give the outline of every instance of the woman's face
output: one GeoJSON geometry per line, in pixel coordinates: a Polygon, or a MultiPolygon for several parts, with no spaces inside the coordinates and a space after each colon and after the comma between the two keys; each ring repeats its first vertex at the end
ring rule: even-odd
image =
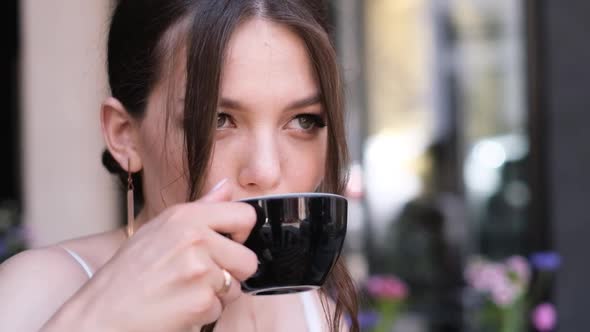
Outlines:
{"type": "MultiPolygon", "coordinates": [[[[226,178],[233,189],[233,199],[277,193],[314,191],[323,178],[326,160],[327,140],[324,111],[319,99],[319,88],[305,46],[297,35],[284,26],[261,19],[252,19],[242,24],[231,37],[222,71],[217,123],[211,167],[206,177],[204,191],[208,191],[219,181],[226,178]]],[[[177,110],[171,119],[167,135],[165,131],[166,116],[164,111],[167,95],[163,88],[156,88],[149,101],[147,113],[140,126],[140,143],[139,152],[143,165],[146,207],[155,212],[172,204],[185,201],[188,186],[185,175],[182,124],[182,109],[177,110]],[[164,145],[165,134],[168,140],[164,145]]]]}

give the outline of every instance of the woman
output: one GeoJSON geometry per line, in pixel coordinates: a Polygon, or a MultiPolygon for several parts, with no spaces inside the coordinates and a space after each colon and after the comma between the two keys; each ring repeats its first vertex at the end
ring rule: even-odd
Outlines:
{"type": "Polygon", "coordinates": [[[337,264],[325,288],[310,298],[300,294],[263,297],[243,295],[238,284],[256,271],[257,257],[242,244],[256,221],[252,207],[235,201],[242,198],[277,193],[318,191],[337,193],[343,192],[346,160],[341,91],[334,50],[329,40],[322,11],[315,1],[293,0],[120,0],[114,11],[108,39],[108,73],[112,96],[102,104],[101,121],[106,147],[102,163],[131,187],[139,206],[135,220],[128,228],[64,242],[57,245],[24,252],[7,261],[0,269],[0,331],[184,331],[191,330],[242,331],[264,331],[341,330],[344,314],[352,318],[351,330],[357,330],[355,294],[349,277],[341,263],[337,264]]]}

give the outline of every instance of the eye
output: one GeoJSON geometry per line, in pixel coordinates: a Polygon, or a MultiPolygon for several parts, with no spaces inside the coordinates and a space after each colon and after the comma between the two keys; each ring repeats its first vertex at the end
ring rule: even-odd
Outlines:
{"type": "Polygon", "coordinates": [[[226,128],[231,127],[232,124],[231,117],[229,114],[225,113],[217,113],[217,127],[218,129],[222,128],[226,128]]]}
{"type": "Polygon", "coordinates": [[[326,126],[325,122],[321,116],[316,114],[299,114],[288,123],[287,128],[294,129],[304,131],[310,131],[318,128],[322,128],[326,126]]]}

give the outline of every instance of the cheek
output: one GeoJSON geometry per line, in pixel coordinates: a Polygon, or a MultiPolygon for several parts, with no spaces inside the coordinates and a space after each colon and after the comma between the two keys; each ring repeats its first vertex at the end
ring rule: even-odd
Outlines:
{"type": "Polygon", "coordinates": [[[321,137],[313,141],[307,142],[284,142],[282,146],[283,156],[282,168],[283,182],[288,186],[288,190],[301,192],[312,191],[317,187],[324,177],[326,158],[326,141],[321,137]]]}
{"type": "Polygon", "coordinates": [[[236,179],[239,173],[239,168],[243,161],[247,156],[249,151],[246,143],[246,140],[239,137],[235,137],[216,141],[213,148],[213,154],[211,162],[211,166],[208,172],[204,187],[204,192],[208,192],[212,188],[220,181],[225,178],[227,178],[232,182],[237,183],[236,179]]]}

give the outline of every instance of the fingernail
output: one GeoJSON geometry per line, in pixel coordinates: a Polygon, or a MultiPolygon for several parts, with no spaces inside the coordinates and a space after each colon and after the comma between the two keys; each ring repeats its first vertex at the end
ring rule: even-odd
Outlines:
{"type": "Polygon", "coordinates": [[[226,183],[228,179],[226,178],[217,183],[209,192],[210,193],[212,193],[218,190],[226,183]]]}

